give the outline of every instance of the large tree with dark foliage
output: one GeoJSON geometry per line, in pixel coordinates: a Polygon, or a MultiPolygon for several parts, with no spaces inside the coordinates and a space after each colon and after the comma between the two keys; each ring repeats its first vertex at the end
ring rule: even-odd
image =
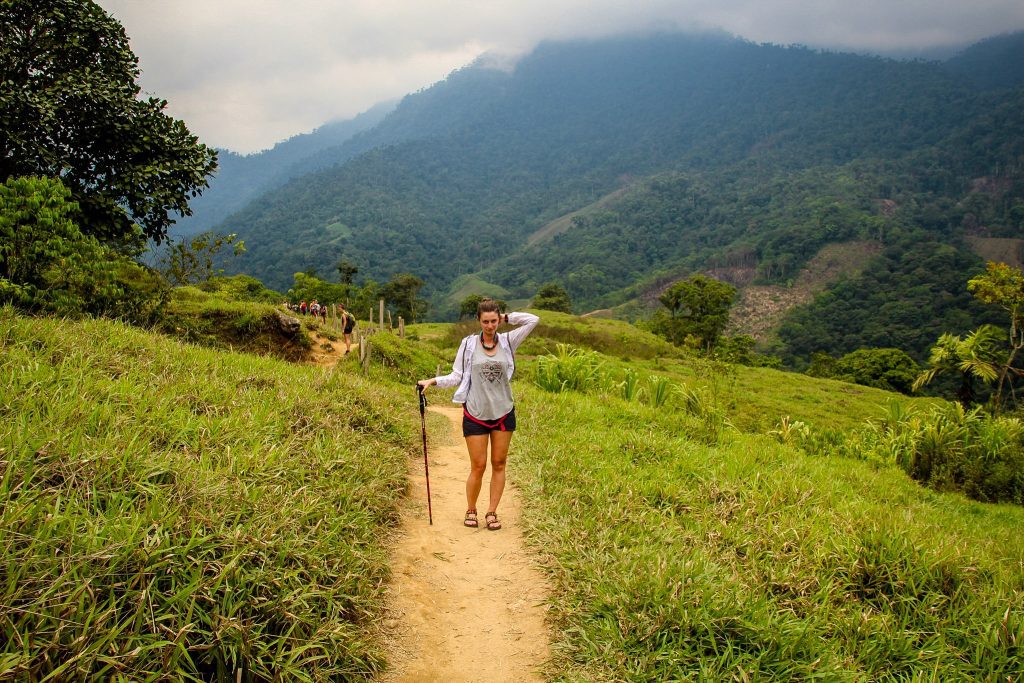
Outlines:
{"type": "Polygon", "coordinates": [[[216,152],[199,143],[182,122],[163,113],[167,101],[152,97],[140,98],[138,62],[122,26],[95,3],[85,0],[5,0],[0,3],[0,181],[19,176],[59,177],[81,209],[76,221],[84,232],[110,243],[139,244],[143,235],[160,243],[174,219],[169,214],[189,215],[188,202],[207,186],[207,176],[216,169],[216,152]]]}
{"type": "Polygon", "coordinates": [[[696,338],[705,349],[712,349],[728,323],[729,311],[737,295],[736,287],[702,274],[696,274],[685,280],[678,281],[664,291],[659,298],[669,315],[656,315],[651,322],[652,329],[674,343],[680,345],[684,344],[688,337],[696,338]]]}

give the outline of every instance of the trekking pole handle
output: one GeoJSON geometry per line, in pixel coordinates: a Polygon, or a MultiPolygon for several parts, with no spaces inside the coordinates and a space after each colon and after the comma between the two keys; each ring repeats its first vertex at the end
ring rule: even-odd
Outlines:
{"type": "Polygon", "coordinates": [[[424,414],[426,405],[427,405],[426,398],[423,386],[417,383],[417,390],[419,397],[419,408],[422,416],[424,414]]]}

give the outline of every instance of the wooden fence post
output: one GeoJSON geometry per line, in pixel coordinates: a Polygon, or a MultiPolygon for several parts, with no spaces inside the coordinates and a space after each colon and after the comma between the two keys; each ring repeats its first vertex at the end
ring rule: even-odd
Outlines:
{"type": "Polygon", "coordinates": [[[402,316],[399,316],[398,319],[399,337],[404,339],[405,333],[404,320],[402,316]]]}
{"type": "Polygon", "coordinates": [[[382,333],[384,330],[384,309],[385,303],[383,298],[379,300],[379,328],[382,333]]]}

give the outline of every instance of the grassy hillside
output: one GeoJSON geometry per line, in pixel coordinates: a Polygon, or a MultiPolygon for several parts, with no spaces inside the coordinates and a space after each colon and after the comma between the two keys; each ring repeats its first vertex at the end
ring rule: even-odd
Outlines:
{"type": "Polygon", "coordinates": [[[405,458],[416,449],[414,411],[399,403],[402,393],[384,376],[373,380],[265,358],[190,346],[106,321],[74,322],[23,317],[0,308],[0,600],[0,678],[21,680],[142,679],[169,673],[191,680],[234,679],[236,669],[248,680],[366,680],[383,665],[380,647],[371,637],[388,574],[385,527],[392,525],[404,486],[405,458]]]}
{"type": "MultiPolygon", "coordinates": [[[[872,459],[809,456],[770,434],[782,415],[841,432],[878,416],[890,393],[764,369],[731,368],[692,359],[622,322],[544,313],[541,324],[520,351],[515,391],[522,418],[510,461],[511,479],[525,493],[528,537],[554,583],[551,618],[555,654],[547,673],[554,681],[770,680],[1007,680],[1019,674],[1024,640],[1024,508],[983,504],[921,488],[897,468],[872,459]],[[548,354],[565,352],[567,341],[577,345],[576,366],[602,379],[581,391],[549,392],[539,388],[548,354]],[[658,386],[678,386],[655,408],[658,386]],[[639,389],[632,401],[623,398],[630,375],[639,389]]],[[[0,679],[157,678],[172,674],[196,680],[368,680],[387,666],[376,634],[387,577],[388,533],[405,488],[406,458],[420,455],[411,382],[452,357],[466,326],[410,325],[410,340],[378,333],[369,378],[352,358],[332,370],[190,345],[109,322],[34,319],[0,308],[0,679]]]]}
{"type": "Polygon", "coordinates": [[[923,490],[898,471],[863,461],[807,457],[762,436],[734,434],[707,446],[687,435],[701,433],[700,420],[630,402],[592,399],[572,393],[554,395],[520,385],[521,431],[512,453],[511,477],[524,491],[529,534],[553,580],[554,681],[779,680],[880,681],[911,680],[1015,680],[1021,671],[1024,637],[1023,511],[1020,507],[983,505],[923,490]]]}
{"type": "MultiPolygon", "coordinates": [[[[821,431],[845,432],[879,418],[894,394],[772,370],[717,366],[682,356],[622,360],[622,348],[639,348],[644,337],[616,321],[581,320],[548,312],[522,351],[545,353],[569,332],[602,354],[565,356],[565,378],[599,376],[580,390],[552,393],[534,386],[546,373],[543,356],[528,363],[515,389],[522,423],[510,464],[513,479],[525,494],[528,533],[553,581],[554,660],[547,673],[555,681],[768,680],[1011,680],[1021,671],[1024,637],[1023,509],[1019,506],[982,504],[924,489],[898,468],[860,454],[848,459],[811,456],[783,444],[774,428],[782,415],[812,422],[821,431]],[[638,377],[639,394],[630,401],[622,397],[625,374],[631,372],[638,377]],[[663,405],[652,406],[661,379],[686,391],[668,393],[663,405]]],[[[899,399],[925,406],[930,401],[899,399]]]]}
{"type": "MultiPolygon", "coordinates": [[[[598,373],[605,379],[594,393],[599,396],[618,392],[613,386],[622,382],[627,372],[632,371],[642,383],[658,378],[700,393],[716,404],[735,427],[743,431],[766,432],[776,427],[784,417],[825,429],[849,429],[860,426],[867,420],[881,417],[887,401],[895,397],[911,405],[928,406],[934,399],[909,398],[874,388],[766,368],[749,368],[709,362],[689,355],[660,337],[620,320],[576,316],[548,311],[539,311],[542,321],[520,349],[518,354],[527,358],[557,353],[560,344],[568,344],[600,353],[598,373]]],[[[473,331],[475,323],[464,322],[457,325],[426,324],[409,327],[439,347],[453,352],[462,336],[473,331]]]]}

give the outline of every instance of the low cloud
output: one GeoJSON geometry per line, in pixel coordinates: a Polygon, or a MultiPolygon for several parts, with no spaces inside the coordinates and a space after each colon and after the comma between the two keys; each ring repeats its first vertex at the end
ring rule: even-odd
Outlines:
{"type": "Polygon", "coordinates": [[[331,120],[351,117],[378,102],[393,99],[436,82],[486,51],[511,54],[526,52],[541,40],[604,36],[627,31],[678,29],[721,29],[753,41],[867,51],[909,51],[961,45],[1002,32],[1024,28],[1024,4],[1017,0],[975,0],[971,3],[928,0],[817,0],[643,0],[631,3],[611,0],[434,0],[430,2],[402,0],[294,0],[284,3],[261,0],[172,0],[157,3],[134,0],[99,0],[125,27],[143,69],[142,88],[168,100],[170,113],[180,118],[207,144],[243,152],[255,151],[331,120]]]}

